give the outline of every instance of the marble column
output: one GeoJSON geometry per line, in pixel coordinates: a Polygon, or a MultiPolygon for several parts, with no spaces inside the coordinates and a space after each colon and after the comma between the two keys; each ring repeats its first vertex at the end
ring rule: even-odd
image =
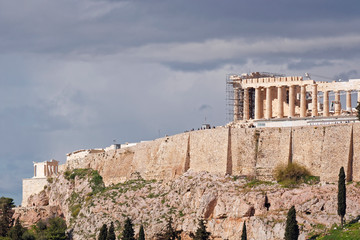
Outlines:
{"type": "Polygon", "coordinates": [[[277,117],[279,118],[283,118],[284,114],[283,107],[283,88],[284,87],[280,86],[276,89],[278,90],[277,93],[278,102],[277,109],[278,113],[277,111],[277,117]]]}
{"type": "Polygon", "coordinates": [[[302,85],[301,88],[300,106],[300,117],[306,117],[306,85],[302,85]]]}
{"type": "Polygon", "coordinates": [[[233,118],[234,116],[234,121],[236,121],[240,120],[240,113],[239,108],[240,104],[239,91],[240,93],[239,88],[234,88],[234,114],[233,118]]]}
{"type": "Polygon", "coordinates": [[[244,89],[243,109],[244,113],[243,111],[243,119],[245,120],[249,120],[249,89],[247,88],[244,89]]]}
{"type": "Polygon", "coordinates": [[[314,84],[312,89],[312,116],[314,117],[318,116],[318,100],[317,95],[318,93],[317,88],[317,84],[314,84]]]}
{"type": "Polygon", "coordinates": [[[323,116],[328,117],[329,115],[329,91],[324,91],[323,94],[323,116]]]}
{"type": "Polygon", "coordinates": [[[351,91],[349,90],[347,91],[346,92],[346,111],[350,112],[352,111],[351,100],[351,91]]]}
{"type": "Polygon", "coordinates": [[[289,115],[287,116],[291,117],[294,117],[295,115],[295,87],[294,85],[290,85],[289,88],[289,115]]]}
{"type": "Polygon", "coordinates": [[[335,91],[335,116],[339,116],[341,113],[341,106],[340,97],[340,93],[339,91],[335,91]]]}
{"type": "Polygon", "coordinates": [[[255,115],[254,119],[257,120],[261,118],[260,102],[261,98],[261,89],[262,88],[259,87],[255,88],[255,115]]]}
{"type": "Polygon", "coordinates": [[[264,103],[263,103],[265,91],[263,91],[262,87],[260,90],[260,100],[259,104],[260,103],[259,107],[260,113],[259,118],[262,119],[264,118],[264,103]]]}
{"type": "Polygon", "coordinates": [[[266,90],[266,114],[265,118],[270,119],[272,118],[272,104],[271,87],[267,87],[266,90]]]}

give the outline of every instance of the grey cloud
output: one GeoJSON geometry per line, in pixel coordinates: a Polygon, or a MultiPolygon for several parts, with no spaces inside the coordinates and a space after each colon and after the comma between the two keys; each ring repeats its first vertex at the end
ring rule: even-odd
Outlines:
{"type": "Polygon", "coordinates": [[[296,2],[276,1],[271,3],[271,12],[269,2],[264,0],[247,2],[230,1],[226,4],[220,1],[114,1],[96,1],[84,0],[75,2],[69,1],[46,1],[38,0],[31,3],[23,2],[24,6],[20,9],[17,4],[11,2],[3,2],[0,6],[0,29],[4,34],[0,43],[0,52],[19,51],[17,52],[65,53],[82,52],[96,54],[110,54],[115,51],[120,52],[128,46],[139,46],[150,43],[201,41],[220,38],[229,39],[236,37],[244,37],[252,39],[262,36],[263,38],[279,36],[306,38],[313,36],[335,35],[357,33],[359,5],[357,1],[306,1],[296,2]]]}
{"type": "Polygon", "coordinates": [[[329,67],[333,65],[334,63],[331,62],[326,60],[322,60],[318,61],[310,59],[303,59],[303,60],[295,62],[292,62],[288,64],[288,69],[293,70],[304,70],[309,69],[315,67],[323,66],[327,66],[329,67]]]}
{"type": "Polygon", "coordinates": [[[350,70],[346,72],[342,72],[334,76],[334,79],[337,80],[341,79],[343,81],[347,81],[352,78],[359,78],[358,71],[356,70],[350,70]]]}
{"type": "Polygon", "coordinates": [[[197,62],[180,62],[172,61],[162,62],[162,64],[176,71],[195,72],[212,70],[220,68],[227,64],[245,64],[246,60],[242,59],[233,58],[226,60],[221,60],[205,62],[195,63],[197,62]]]}
{"type": "Polygon", "coordinates": [[[199,111],[201,112],[205,110],[211,110],[212,108],[210,105],[204,104],[199,107],[199,111]]]}

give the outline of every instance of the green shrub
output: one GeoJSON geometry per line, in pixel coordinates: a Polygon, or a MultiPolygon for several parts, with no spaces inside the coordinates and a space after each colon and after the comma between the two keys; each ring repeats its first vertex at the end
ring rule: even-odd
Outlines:
{"type": "Polygon", "coordinates": [[[64,173],[64,175],[65,179],[70,180],[71,171],[70,170],[66,170],[64,173]]]}
{"type": "Polygon", "coordinates": [[[91,173],[91,175],[90,184],[94,194],[102,191],[103,189],[104,191],[104,184],[102,176],[97,172],[99,171],[93,170],[91,173]]]}
{"type": "Polygon", "coordinates": [[[311,175],[309,171],[304,167],[298,164],[294,163],[291,163],[287,165],[280,165],[276,167],[275,171],[274,176],[277,182],[286,186],[290,186],[295,185],[306,182],[306,181],[311,175]]]}
{"type": "Polygon", "coordinates": [[[64,172],[64,177],[69,181],[73,181],[77,177],[81,179],[83,179],[86,177],[90,178],[89,179],[90,185],[94,194],[99,192],[103,191],[105,186],[104,185],[102,176],[98,173],[98,171],[91,169],[73,169],[72,171],[68,170],[64,172]]]}
{"type": "Polygon", "coordinates": [[[266,181],[263,181],[255,179],[253,180],[252,180],[246,183],[245,186],[245,187],[249,187],[250,188],[255,187],[261,185],[273,185],[274,183],[266,181]]]}
{"type": "Polygon", "coordinates": [[[71,208],[71,213],[72,217],[76,218],[78,215],[81,209],[81,205],[79,204],[77,204],[72,207],[71,208]]]}

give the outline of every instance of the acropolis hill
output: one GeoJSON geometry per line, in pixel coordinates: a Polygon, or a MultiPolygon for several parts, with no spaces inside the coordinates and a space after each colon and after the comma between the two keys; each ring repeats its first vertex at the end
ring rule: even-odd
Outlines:
{"type": "MultiPolygon", "coordinates": [[[[255,72],[250,75],[235,75],[229,76],[227,84],[234,88],[232,92],[234,122],[222,127],[187,132],[146,142],[103,149],[81,150],[68,154],[66,164],[59,167],[59,170],[81,168],[91,168],[99,171],[106,185],[115,184],[129,179],[133,173],[138,173],[145,179],[154,179],[169,180],[181,175],[189,170],[255,177],[259,179],[272,180],[274,167],[291,162],[300,164],[310,170],[312,175],[319,176],[321,181],[333,182],[337,180],[338,169],[342,166],[347,170],[347,180],[360,181],[360,127],[351,104],[351,93],[356,93],[359,99],[360,79],[344,82],[316,82],[312,80],[304,80],[300,77],[279,77],[255,72]],[[340,91],[346,91],[346,110],[341,110],[340,91]],[[332,103],[334,112],[329,105],[329,91],[335,91],[335,99],[332,103]],[[323,97],[323,103],[317,100],[323,97]],[[318,90],[324,92],[320,96],[318,90]]],[[[24,179],[23,207],[27,205],[27,198],[32,194],[41,191],[45,181],[36,179],[24,179]]]]}
{"type": "MultiPolygon", "coordinates": [[[[104,149],[78,150],[68,154],[66,164],[58,166],[57,160],[34,163],[34,178],[23,180],[23,207],[16,209],[15,214],[27,226],[52,216],[61,216],[65,218],[73,239],[95,239],[103,223],[115,222],[118,235],[127,215],[133,220],[136,228],[145,223],[147,239],[158,239],[156,234],[162,231],[166,224],[163,220],[171,216],[174,220],[175,229],[183,231],[182,239],[191,239],[190,233],[195,231],[197,219],[205,218],[213,239],[241,239],[242,224],[246,221],[248,239],[283,239],[285,227],[286,211],[295,204],[301,233],[299,239],[304,240],[315,231],[321,231],[339,221],[336,211],[336,183],[340,167],[345,167],[347,181],[360,182],[360,124],[356,116],[357,112],[352,103],[352,93],[359,99],[360,79],[354,79],[347,82],[318,82],[300,77],[285,77],[268,74],[253,73],[249,75],[232,75],[227,78],[228,99],[231,103],[231,114],[233,121],[224,126],[212,128],[205,124],[203,129],[138,143],[116,144],[104,149]],[[313,176],[318,176],[321,182],[310,185],[303,184],[293,189],[282,188],[274,181],[274,168],[289,163],[297,163],[307,168],[313,176]],[[93,193],[90,178],[77,176],[75,172],[94,173],[96,169],[103,179],[103,192],[93,193]],[[346,91],[346,109],[342,109],[340,99],[341,91],[346,91]],[[260,185],[251,187],[251,179],[264,180],[260,185]]],[[[346,220],[353,219],[360,214],[358,207],[360,203],[360,187],[357,183],[347,184],[347,205],[346,220]]]]}

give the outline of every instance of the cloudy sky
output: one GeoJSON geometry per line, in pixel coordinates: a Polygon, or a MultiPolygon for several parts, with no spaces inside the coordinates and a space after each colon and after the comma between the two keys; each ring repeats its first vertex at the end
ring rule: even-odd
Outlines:
{"type": "Polygon", "coordinates": [[[198,128],[205,119],[214,126],[226,124],[225,98],[225,78],[227,73],[241,73],[260,71],[299,75],[309,72],[315,80],[360,78],[360,2],[356,0],[341,1],[335,0],[303,0],[299,1],[277,0],[255,0],[251,1],[229,0],[117,0],[17,0],[0,0],[0,162],[0,196],[13,197],[19,205],[21,198],[21,180],[33,175],[33,161],[43,161],[54,158],[64,163],[66,153],[79,149],[106,147],[115,140],[119,143],[153,139],[161,136],[179,133],[192,128],[198,128]]]}

